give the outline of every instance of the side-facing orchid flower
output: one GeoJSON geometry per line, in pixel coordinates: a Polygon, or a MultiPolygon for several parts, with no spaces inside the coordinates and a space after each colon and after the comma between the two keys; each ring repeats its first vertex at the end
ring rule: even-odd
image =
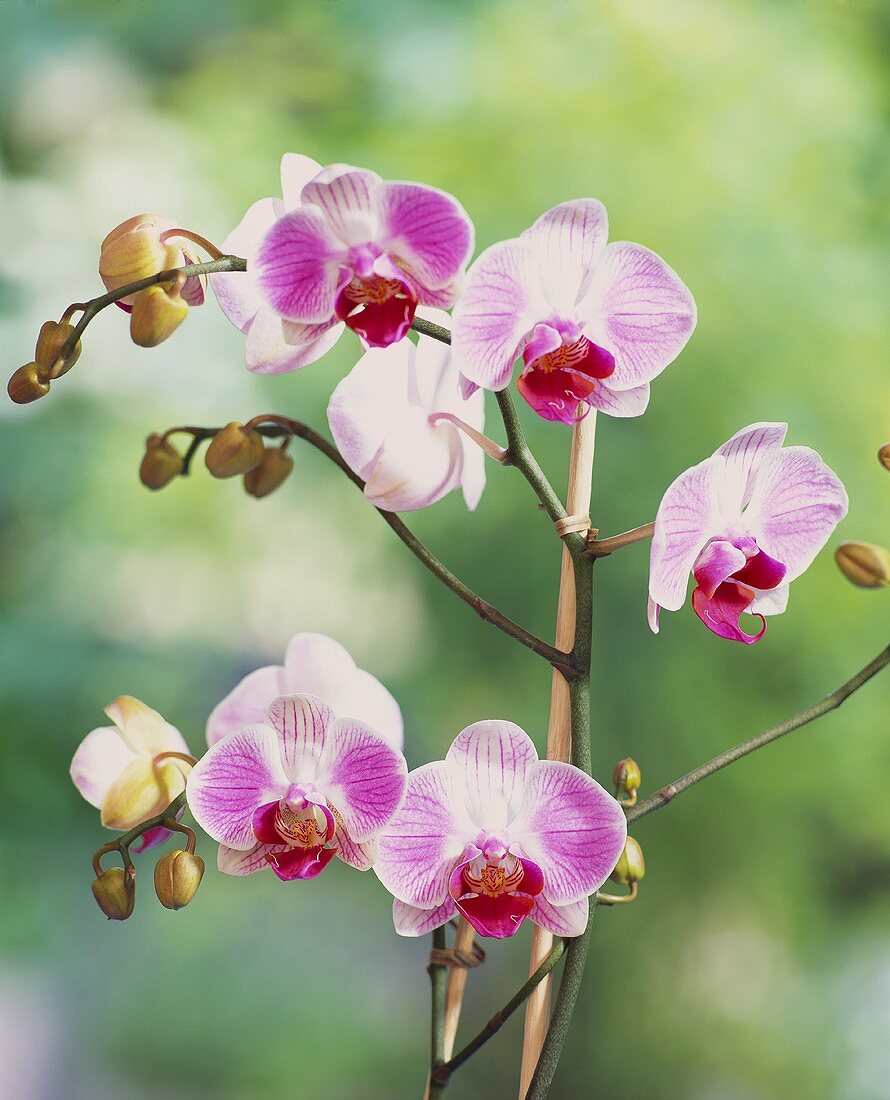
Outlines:
{"type": "Polygon", "coordinates": [[[589,897],[608,877],[622,852],[626,835],[626,817],[619,803],[589,776],[569,764],[539,759],[534,744],[524,731],[510,722],[490,720],[472,724],[458,735],[443,761],[432,762],[410,773],[405,803],[379,838],[380,852],[374,871],[394,897],[394,924],[399,935],[423,935],[460,912],[481,935],[502,938],[514,935],[526,917],[557,935],[578,936],[587,925],[589,897]]]}
{"type": "Polygon", "coordinates": [[[339,716],[354,718],[369,726],[394,748],[401,749],[403,742],[403,721],[399,705],[389,691],[371,674],[358,668],[346,649],[330,637],[313,633],[299,633],[290,640],[286,649],[283,665],[262,667],[247,675],[211,712],[206,729],[207,743],[211,746],[239,728],[263,722],[270,705],[279,696],[297,694],[318,696],[339,716]]]}
{"type": "MultiPolygon", "coordinates": [[[[188,237],[181,236],[176,222],[160,214],[146,213],[131,218],[117,226],[103,240],[100,251],[99,272],[106,289],[111,291],[166,270],[198,262],[198,256],[193,243],[188,237]]],[[[204,288],[206,281],[203,276],[189,276],[177,290],[176,296],[189,306],[201,305],[205,299],[204,288]]],[[[121,308],[130,313],[138,295],[129,295],[115,303],[121,308]]]]}
{"type": "Polygon", "coordinates": [[[677,611],[685,601],[690,571],[696,582],[691,603],[696,614],[711,631],[721,637],[751,645],[766,633],[766,616],[783,612],[787,604],[789,583],[807,569],[848,509],[844,485],[814,450],[800,446],[782,448],[788,424],[764,422],[744,427],[707,459],[681,474],[666,491],[656,517],[650,557],[649,620],[653,632],[658,632],[660,608],[677,611]],[[747,635],[738,622],[743,611],[759,616],[762,627],[756,635],[747,635]]]}
{"type": "Polygon", "coordinates": [[[270,866],[281,880],[310,879],[321,873],[334,856],[361,870],[369,869],[376,857],[376,837],[396,812],[404,796],[407,770],[403,755],[365,725],[350,718],[335,718],[332,710],[316,697],[289,694],[273,701],[263,722],[244,726],[215,743],[193,769],[188,782],[188,804],[198,824],[220,844],[218,867],[227,874],[246,875],[270,866]]]}
{"type": "MultiPolygon", "coordinates": [[[[81,743],[72,760],[70,774],[77,789],[89,803],[100,809],[102,825],[117,830],[128,830],[162,812],[185,788],[186,777],[194,760],[182,735],[159,714],[137,699],[122,695],[104,709],[114,726],[95,728],[81,743]]],[[[167,829],[158,828],[147,831],[133,848],[140,851],[161,842],[169,835],[167,829]]]]}
{"type": "Polygon", "coordinates": [[[476,508],[485,484],[484,451],[452,422],[455,417],[480,433],[484,426],[484,395],[480,390],[465,399],[462,394],[459,375],[449,347],[423,336],[416,345],[408,339],[386,349],[369,349],[334,391],[327,412],[330,428],[343,457],[357,474],[365,480],[364,496],[376,507],[389,511],[415,510],[430,505],[460,487],[469,510],[476,508]]]}
{"type": "Polygon", "coordinates": [[[515,361],[521,354],[524,366],[516,387],[533,409],[546,419],[574,423],[590,406],[614,416],[629,417],[644,413],[649,400],[649,383],[680,353],[695,327],[696,313],[692,295],[673,270],[661,258],[641,245],[625,242],[607,244],[608,224],[605,206],[592,198],[563,203],[546,212],[522,236],[492,245],[473,263],[454,313],[453,344],[461,372],[475,385],[497,391],[509,386],[515,361]]]}
{"type": "Polygon", "coordinates": [[[371,347],[384,347],[405,336],[419,304],[448,308],[454,303],[459,281],[473,248],[473,227],[465,211],[451,195],[419,184],[385,181],[373,172],[340,164],[324,168],[308,158],[289,153],[282,159],[282,199],[265,199],[253,205],[222,247],[247,258],[246,274],[213,276],[212,285],[225,315],[247,335],[246,357],[248,369],[271,375],[297,369],[319,359],[338,339],[345,323],[371,347]]]}

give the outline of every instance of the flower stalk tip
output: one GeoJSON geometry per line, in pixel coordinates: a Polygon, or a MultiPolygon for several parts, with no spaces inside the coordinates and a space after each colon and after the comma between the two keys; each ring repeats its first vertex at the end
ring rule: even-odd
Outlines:
{"type": "MultiPolygon", "coordinates": [[[[165,854],[156,865],[154,873],[155,890],[159,900],[164,907],[173,910],[184,908],[191,902],[202,880],[205,869],[205,861],[191,850],[178,849],[165,854]]],[[[194,847],[190,841],[189,849],[194,847]]]]}
{"type": "Polygon", "coordinates": [[[835,560],[838,567],[845,577],[857,588],[874,589],[890,586],[890,552],[882,546],[859,540],[848,540],[841,543],[835,551],[835,560]]]}
{"type": "Polygon", "coordinates": [[[613,780],[615,787],[615,797],[625,806],[630,807],[636,805],[638,790],[641,784],[641,773],[639,765],[633,758],[624,758],[617,763],[613,771],[613,780]]]}
{"type": "Polygon", "coordinates": [[[133,914],[135,903],[135,870],[132,865],[126,868],[116,867],[100,873],[92,884],[92,891],[97,904],[109,920],[124,921],[133,914]]]}

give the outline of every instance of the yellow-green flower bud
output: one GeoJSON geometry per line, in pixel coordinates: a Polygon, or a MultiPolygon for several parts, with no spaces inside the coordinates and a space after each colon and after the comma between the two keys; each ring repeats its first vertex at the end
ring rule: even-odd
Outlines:
{"type": "Polygon", "coordinates": [[[247,429],[239,422],[230,422],[215,435],[208,448],[205,457],[206,466],[212,475],[218,478],[226,478],[241,475],[251,470],[263,461],[265,448],[262,437],[255,429],[247,429]]]}
{"type": "Polygon", "coordinates": [[[11,400],[18,404],[25,404],[35,401],[49,393],[50,386],[45,370],[35,362],[31,362],[20,367],[12,375],[7,386],[7,392],[11,400]]]}
{"type": "MultiPolygon", "coordinates": [[[[158,214],[149,213],[136,216],[120,224],[108,234],[101,246],[99,266],[99,273],[106,288],[110,291],[166,270],[181,266],[184,253],[174,244],[161,242],[161,233],[176,227],[174,222],[158,214]]],[[[131,295],[119,300],[125,304],[132,304],[135,296],[131,295]]]]}
{"type": "Polygon", "coordinates": [[[630,885],[642,879],[645,873],[645,863],[642,850],[637,841],[633,837],[627,836],[624,850],[610,876],[611,880],[623,885],[630,885]]]}
{"type": "Polygon", "coordinates": [[[835,560],[843,575],[856,586],[864,588],[880,588],[890,584],[890,551],[881,546],[862,541],[849,540],[841,543],[835,551],[835,560]]]}
{"type": "Polygon", "coordinates": [[[149,436],[146,441],[146,450],[139,468],[139,478],[143,485],[152,490],[162,489],[183,471],[183,456],[166,440],[162,436],[155,434],[149,436]]]}
{"type": "Polygon", "coordinates": [[[147,348],[155,347],[172,335],[188,314],[189,307],[177,292],[170,293],[162,285],[154,285],[135,295],[130,318],[130,332],[133,342],[139,346],[147,348]]]}
{"type": "Polygon", "coordinates": [[[889,471],[890,471],[890,441],[881,447],[878,452],[878,458],[883,467],[889,471]]]}
{"type": "Polygon", "coordinates": [[[641,774],[640,767],[633,758],[624,758],[617,763],[613,772],[613,780],[616,790],[616,796],[620,799],[627,797],[634,798],[641,783],[641,774]]]}
{"type": "Polygon", "coordinates": [[[271,448],[265,450],[262,460],[258,465],[244,474],[244,487],[247,493],[258,499],[265,497],[279,487],[289,475],[294,467],[293,459],[279,448],[271,448]]]}
{"type": "Polygon", "coordinates": [[[100,908],[110,920],[126,920],[132,915],[135,903],[135,876],[132,872],[128,874],[123,867],[113,867],[96,878],[92,884],[92,892],[100,908]]]}
{"type": "MultiPolygon", "coordinates": [[[[37,364],[49,371],[55,364],[59,357],[63,347],[75,330],[74,326],[69,323],[54,322],[50,320],[45,322],[41,327],[36,346],[34,358],[37,364]]],[[[67,372],[77,362],[82,350],[82,343],[78,341],[71,355],[62,361],[59,368],[52,377],[58,377],[67,372]]]]}
{"type": "Polygon", "coordinates": [[[176,850],[168,853],[161,858],[156,865],[154,873],[155,888],[159,901],[168,909],[178,910],[188,905],[196,893],[204,874],[205,864],[201,857],[183,850],[176,850]]]}

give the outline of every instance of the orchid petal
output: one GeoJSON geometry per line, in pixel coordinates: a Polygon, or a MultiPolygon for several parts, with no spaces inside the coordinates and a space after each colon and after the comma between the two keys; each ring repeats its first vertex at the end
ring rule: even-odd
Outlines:
{"type": "Polygon", "coordinates": [[[328,730],[334,719],[334,714],[330,706],[317,697],[301,694],[289,694],[274,700],[269,708],[266,720],[278,736],[281,761],[286,775],[291,782],[314,782],[319,774],[319,769],[327,744],[328,730]]]}
{"type": "Polygon", "coordinates": [[[231,323],[244,333],[258,311],[265,308],[265,301],[256,285],[252,265],[253,258],[263,238],[285,211],[284,204],[279,199],[266,198],[254,203],[247,211],[239,224],[228,236],[222,244],[223,254],[245,257],[249,263],[245,272],[216,273],[210,276],[211,287],[224,314],[231,323]]]}
{"type": "Polygon", "coordinates": [[[155,764],[151,758],[144,756],[135,756],[107,789],[101,805],[101,820],[103,825],[111,829],[127,830],[160,813],[185,789],[186,781],[181,768],[173,763],[155,764]]]}
{"type": "Polygon", "coordinates": [[[768,617],[786,612],[789,596],[790,586],[787,580],[771,591],[757,592],[749,610],[753,614],[758,614],[768,617]]]}
{"type": "Polygon", "coordinates": [[[393,818],[403,799],[407,777],[407,767],[403,756],[376,733],[353,719],[341,718],[331,723],[327,731],[327,742],[323,774],[319,774],[318,783],[339,814],[351,839],[360,843],[373,838],[393,818]]]}
{"type": "Polygon", "coordinates": [[[389,511],[407,511],[420,509],[437,501],[459,484],[463,451],[456,430],[446,423],[431,424],[427,413],[421,409],[412,409],[405,412],[390,430],[370,471],[364,490],[365,498],[376,507],[389,511]]]}
{"type": "Polygon", "coordinates": [[[225,874],[236,876],[244,876],[268,869],[270,865],[265,855],[286,852],[289,846],[283,844],[275,845],[257,844],[245,851],[228,847],[221,843],[218,848],[217,863],[218,869],[225,874]]]}
{"type": "Polygon", "coordinates": [[[708,598],[711,598],[718,587],[731,576],[746,565],[747,559],[745,554],[730,542],[723,540],[713,540],[707,544],[698,556],[693,568],[695,579],[708,598]]]}
{"type": "Polygon", "coordinates": [[[748,426],[736,433],[714,453],[725,459],[722,471],[715,481],[718,503],[722,515],[729,523],[739,523],[742,512],[749,503],[758,471],[767,456],[780,450],[787,432],[787,424],[780,422],[760,422],[748,426]]]}
{"type": "Polygon", "coordinates": [[[353,841],[344,827],[338,826],[336,837],[338,843],[337,856],[349,866],[361,871],[366,871],[372,868],[377,858],[379,848],[376,839],[360,843],[353,841]]]}
{"type": "Polygon", "coordinates": [[[443,925],[455,915],[456,909],[453,900],[449,897],[442,904],[431,909],[423,909],[412,906],[396,898],[393,903],[393,921],[395,930],[399,935],[409,937],[418,937],[426,934],[443,925]]]}
{"type": "Polygon", "coordinates": [[[269,845],[265,854],[266,862],[281,881],[308,880],[318,877],[335,855],[336,849],[317,846],[309,848],[298,848],[290,847],[281,852],[269,845]]]}
{"type": "Polygon", "coordinates": [[[159,713],[137,699],[129,696],[121,696],[104,708],[106,714],[120,731],[120,736],[134,752],[151,756],[170,751],[188,753],[188,747],[184,739],[177,729],[165,721],[159,713]]]}
{"type": "Polygon", "coordinates": [[[532,911],[535,903],[533,898],[519,893],[505,893],[495,897],[482,894],[471,894],[454,900],[456,907],[461,914],[472,926],[479,935],[500,939],[509,938],[515,934],[532,911]]]}
{"type": "Polygon", "coordinates": [[[519,817],[510,829],[510,841],[520,846],[522,855],[538,864],[544,875],[544,896],[554,904],[563,905],[581,900],[602,885],[613,869],[623,850],[627,830],[625,814],[620,804],[594,780],[576,768],[558,761],[544,760],[530,766],[525,777],[525,796],[519,817]]]}
{"type": "Polygon", "coordinates": [[[285,153],[282,157],[280,168],[280,177],[284,208],[288,211],[300,206],[302,192],[308,183],[322,172],[322,166],[310,157],[301,154],[285,153]]]}
{"type": "Polygon", "coordinates": [[[570,317],[576,304],[585,294],[590,282],[593,270],[605,247],[608,234],[608,218],[604,205],[596,199],[582,199],[560,204],[539,217],[531,227],[522,234],[522,239],[528,242],[540,271],[540,278],[546,298],[556,314],[570,317]]]}
{"type": "Polygon", "coordinates": [[[740,617],[743,612],[751,611],[755,593],[750,589],[733,581],[728,581],[719,587],[710,598],[700,586],[693,589],[692,604],[695,613],[708,629],[719,637],[748,644],[754,644],[762,638],[766,630],[766,621],[762,613],[751,612],[761,619],[761,630],[755,635],[749,635],[740,627],[740,617]]]}
{"type": "Polygon", "coordinates": [[[525,777],[538,760],[538,754],[530,737],[518,725],[502,720],[488,720],[475,723],[465,728],[455,739],[446,756],[446,762],[460,770],[465,804],[469,816],[477,827],[495,833],[504,828],[517,812],[523,798],[525,777]]]}
{"type": "Polygon", "coordinates": [[[586,398],[587,403],[594,408],[608,415],[623,418],[636,417],[642,415],[647,409],[650,398],[650,387],[648,383],[641,386],[619,391],[610,389],[607,383],[599,382],[586,398]]]}
{"type": "Polygon", "coordinates": [[[593,274],[588,294],[578,308],[579,315],[591,318],[585,326],[585,335],[612,353],[615,358],[615,370],[609,381],[611,390],[631,389],[651,381],[674,360],[687,342],[695,326],[696,310],[692,295],[677,275],[659,256],[642,246],[627,242],[614,242],[605,248],[593,274]]]}
{"type": "Polygon", "coordinates": [[[136,753],[126,743],[116,728],[102,727],[93,730],[83,739],[75,753],[70,766],[70,777],[81,794],[93,807],[100,808],[110,786],[136,757],[136,753]]]}
{"type": "Polygon", "coordinates": [[[247,330],[245,357],[247,369],[260,375],[275,375],[294,371],[317,361],[337,342],[343,331],[343,325],[335,320],[330,320],[320,324],[303,324],[285,321],[264,304],[254,317],[247,330]]]}
{"type": "Polygon", "coordinates": [[[193,768],[188,780],[187,793],[189,807],[198,824],[213,838],[231,848],[246,851],[256,843],[251,820],[257,807],[282,797],[288,786],[288,776],[283,769],[279,738],[270,726],[258,724],[244,727],[218,741],[193,768]]]}
{"type": "Polygon", "coordinates": [[[541,894],[535,899],[535,904],[529,915],[531,921],[550,932],[555,936],[570,938],[580,936],[586,929],[589,918],[589,897],[563,906],[554,905],[541,894]]]}
{"type": "Polygon", "coordinates": [[[434,290],[450,285],[468,261],[474,247],[474,229],[467,213],[453,196],[437,189],[413,183],[386,181],[375,188],[371,201],[380,227],[380,245],[398,260],[422,287],[434,290]]]}
{"type": "Polygon", "coordinates": [[[285,658],[285,678],[288,691],[316,696],[325,701],[338,716],[354,718],[371,727],[391,746],[399,750],[403,742],[403,722],[400,708],[391,693],[371,674],[359,668],[344,647],[332,639],[320,634],[302,633],[293,637],[288,645],[285,658]]]}
{"type": "Polygon", "coordinates": [[[455,863],[478,830],[467,817],[460,799],[460,792],[453,769],[445,761],[436,761],[411,772],[402,806],[379,837],[379,854],[374,870],[383,885],[399,900],[425,909],[441,905],[448,896],[448,883],[455,863]]]}
{"type": "Polygon", "coordinates": [[[255,264],[257,284],[268,305],[282,317],[302,323],[319,323],[329,321],[334,315],[334,305],[340,279],[340,267],[345,255],[342,246],[331,233],[324,216],[318,207],[310,205],[296,210],[279,219],[266,235],[257,251],[255,264]]]}
{"type": "Polygon", "coordinates": [[[848,499],[843,484],[816,452],[806,447],[794,446],[773,453],[764,460],[757,474],[753,494],[745,517],[749,530],[761,548],[787,566],[787,580],[791,581],[806,570],[847,511],[848,499]]]}
{"type": "Polygon", "coordinates": [[[245,725],[262,724],[271,701],[286,692],[284,669],[280,666],[267,666],[258,669],[242,679],[238,685],[214,708],[208,719],[206,731],[207,744],[211,746],[230,733],[245,725]]]}
{"type": "Polygon", "coordinates": [[[304,186],[301,196],[302,203],[312,203],[322,211],[329,225],[340,241],[349,246],[362,244],[376,237],[376,222],[372,208],[372,197],[381,183],[381,177],[374,172],[342,164],[333,164],[322,170],[304,186]]]}

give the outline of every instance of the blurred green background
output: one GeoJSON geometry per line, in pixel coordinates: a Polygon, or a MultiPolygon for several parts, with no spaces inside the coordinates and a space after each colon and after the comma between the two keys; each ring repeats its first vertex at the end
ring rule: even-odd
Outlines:
{"type": "MultiPolygon", "coordinates": [[[[124,217],[154,208],[220,240],[255,198],[278,193],[278,158],[287,149],[434,184],[456,193],[475,219],[479,247],[518,232],[556,201],[593,194],[608,204],[613,237],[641,241],[664,255],[696,293],[701,321],[688,349],[656,384],[644,419],[600,422],[593,520],[607,534],[650,520],[668,481],[754,419],[788,419],[789,442],[815,446],[847,483],[851,513],[756,648],[717,641],[686,611],[666,616],[658,639],[646,627],[646,548],[636,546],[597,567],[593,759],[601,780],[627,752],[641,761],[646,793],[727,746],[812,702],[864,664],[887,642],[887,594],[856,591],[836,573],[829,551],[843,536],[890,542],[890,483],[873,456],[890,433],[887,360],[888,26],[883,4],[863,2],[492,0],[488,2],[137,0],[6,1],[0,5],[0,337],[6,374],[29,357],[40,322],[97,290],[98,241],[124,217]]],[[[38,406],[0,406],[0,1094],[13,1098],[256,1098],[277,1094],[363,1100],[420,1095],[427,1048],[426,943],[396,938],[378,882],[337,865],[314,885],[208,875],[193,906],[175,916],[155,903],[145,856],[136,915],[124,926],[104,923],[90,896],[90,854],[105,837],[67,778],[70,755],[113,696],[132,692],[160,710],[200,752],[207,712],[248,670],[278,658],[296,630],[331,633],[394,691],[405,710],[409,765],[438,757],[465,723],[494,715],[518,721],[544,746],[550,675],[540,661],[476,619],[420,568],[342,477],[306,448],[287,487],[260,503],[203,471],[153,496],[135,478],[145,434],[179,423],[215,423],[273,409],[324,426],[325,398],[359,353],[349,337],[327,359],[297,374],[262,380],[243,371],[242,339],[210,301],[161,349],[134,349],[123,316],[110,309],[90,327],[81,364],[38,406]]],[[[649,867],[638,904],[598,914],[586,987],[553,1093],[558,1098],[890,1097],[890,904],[888,682],[877,681],[824,721],[722,774],[636,827],[649,867]]],[[[551,633],[560,556],[552,531],[517,474],[495,468],[476,516],[454,496],[411,520],[419,533],[470,585],[544,635],[551,633]]],[[[526,929],[470,977],[465,1019],[469,1036],[518,985],[529,950],[526,929]]],[[[520,1015],[452,1083],[456,1099],[515,1095],[520,1015]]],[[[527,417],[530,441],[562,487],[569,432],[527,417]]]]}

